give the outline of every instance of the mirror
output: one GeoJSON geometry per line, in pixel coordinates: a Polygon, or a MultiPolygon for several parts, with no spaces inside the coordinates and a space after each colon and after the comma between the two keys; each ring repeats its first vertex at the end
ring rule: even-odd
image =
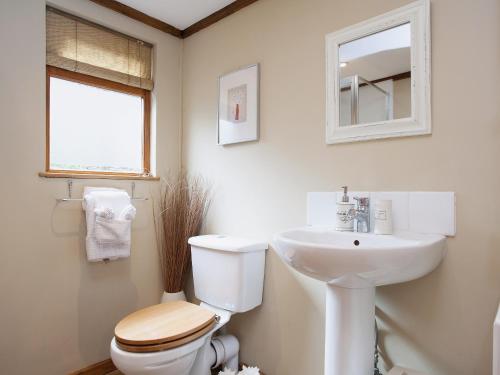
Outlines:
{"type": "Polygon", "coordinates": [[[411,117],[411,26],[409,22],[405,24],[386,30],[343,44],[339,46],[339,61],[340,83],[339,87],[340,109],[340,126],[348,126],[411,117]]]}
{"type": "Polygon", "coordinates": [[[331,34],[327,35],[327,143],[337,143],[408,135],[429,134],[431,130],[430,122],[429,25],[429,0],[422,0],[386,14],[331,34]]]}

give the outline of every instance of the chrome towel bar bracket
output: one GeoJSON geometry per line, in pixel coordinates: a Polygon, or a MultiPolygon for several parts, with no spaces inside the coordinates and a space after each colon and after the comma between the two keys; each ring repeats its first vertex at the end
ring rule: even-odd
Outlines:
{"type": "MultiPolygon", "coordinates": [[[[57,203],[64,202],[79,202],[83,201],[83,198],[73,198],[72,195],[73,182],[71,179],[67,181],[67,189],[68,193],[67,197],[63,198],[56,198],[57,203]]],[[[131,200],[138,201],[145,201],[149,200],[149,198],[143,197],[135,197],[135,182],[131,182],[131,200]]]]}

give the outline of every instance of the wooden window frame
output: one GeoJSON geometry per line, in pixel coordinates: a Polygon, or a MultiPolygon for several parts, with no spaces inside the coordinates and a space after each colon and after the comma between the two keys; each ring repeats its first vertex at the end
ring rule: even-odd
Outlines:
{"type": "Polygon", "coordinates": [[[145,89],[134,87],[100,78],[47,65],[46,68],[46,154],[45,173],[40,173],[40,176],[45,177],[80,178],[98,178],[129,179],[158,179],[151,175],[150,169],[151,165],[151,92],[145,89]],[[50,168],[50,78],[58,78],[95,87],[136,96],[141,97],[144,103],[143,136],[143,173],[137,173],[90,171],[66,170],[55,170],[50,168]]]}

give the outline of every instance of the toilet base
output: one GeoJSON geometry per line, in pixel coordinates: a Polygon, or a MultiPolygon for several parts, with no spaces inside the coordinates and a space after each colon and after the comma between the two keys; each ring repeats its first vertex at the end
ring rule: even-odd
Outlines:
{"type": "MultiPolygon", "coordinates": [[[[111,343],[111,358],[116,367],[125,375],[194,375],[191,371],[195,362],[199,350],[206,342],[210,343],[210,337],[203,337],[193,342],[178,348],[161,352],[143,353],[134,353],[121,350],[116,343],[114,337],[111,343]]],[[[210,375],[210,371],[198,374],[201,375],[210,375]]]]}
{"type": "MultiPolygon", "coordinates": [[[[215,349],[211,346],[212,335],[227,324],[231,317],[232,313],[212,306],[202,302],[201,306],[215,312],[219,318],[217,324],[205,335],[193,341],[178,347],[164,351],[140,353],[127,352],[119,348],[114,337],[112,340],[110,350],[112,360],[118,369],[125,375],[211,375],[211,366],[217,362],[215,349]]],[[[222,336],[215,339],[224,342],[222,346],[229,345],[225,342],[231,343],[230,348],[221,351],[231,358],[223,358],[220,363],[223,363],[230,359],[235,357],[234,350],[239,351],[239,344],[234,336],[222,336]],[[232,337],[232,339],[222,339],[225,337],[232,337]]]]}

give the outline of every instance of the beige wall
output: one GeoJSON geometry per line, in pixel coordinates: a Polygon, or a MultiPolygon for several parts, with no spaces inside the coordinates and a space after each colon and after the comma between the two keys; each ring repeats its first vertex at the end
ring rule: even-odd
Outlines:
{"type": "Polygon", "coordinates": [[[405,118],[411,116],[411,79],[409,78],[393,81],[394,99],[393,107],[394,111],[393,115],[395,119],[400,118],[405,118]]]}
{"type": "MultiPolygon", "coordinates": [[[[448,241],[449,251],[443,264],[432,274],[414,282],[380,288],[377,295],[378,314],[388,360],[439,375],[488,375],[491,370],[491,326],[500,296],[500,235],[498,213],[500,209],[498,161],[500,157],[500,117],[498,107],[500,80],[500,3],[496,0],[432,0],[432,95],[433,135],[330,146],[325,145],[325,69],[324,38],[326,34],[405,4],[404,0],[363,1],[354,0],[261,0],[244,10],[185,40],[183,59],[183,162],[191,172],[200,171],[214,181],[216,192],[208,223],[208,231],[272,239],[275,231],[305,224],[305,196],[307,191],[329,191],[345,184],[360,190],[451,190],[458,194],[458,235],[448,241]],[[261,63],[261,142],[224,147],[216,146],[217,96],[217,77],[222,73],[256,62],[261,63]],[[488,85],[474,73],[479,68],[488,85]]],[[[230,328],[241,338],[242,360],[260,365],[269,375],[323,374],[324,286],[290,271],[271,250],[267,259],[264,305],[256,311],[233,318],[230,328]]]]}
{"type": "MultiPolygon", "coordinates": [[[[498,218],[500,178],[497,165],[500,156],[498,99],[500,83],[500,58],[499,1],[433,0],[432,14],[433,136],[331,146],[324,144],[324,34],[405,4],[403,0],[364,1],[330,0],[262,0],[196,35],[183,42],[83,0],[53,0],[60,7],[156,44],[156,90],[158,137],[158,171],[163,172],[179,165],[181,54],[183,62],[183,159],[190,172],[200,171],[215,183],[215,195],[206,230],[271,239],[273,232],[305,223],[305,192],[331,190],[343,184],[362,190],[454,190],[458,198],[458,235],[449,241],[449,252],[440,269],[418,281],[379,289],[377,302],[387,360],[417,368],[436,375],[487,375],[491,367],[491,324],[499,299],[500,267],[498,218]],[[215,145],[218,75],[253,62],[261,62],[261,142],[221,148],[215,145]],[[488,79],[488,85],[470,70],[478,67],[488,79]]],[[[109,357],[109,342],[115,322],[131,310],[157,302],[160,288],[150,204],[139,202],[133,237],[133,257],[104,265],[86,263],[83,244],[84,222],[79,204],[55,205],[54,198],[66,194],[65,181],[40,179],[36,174],[44,168],[45,131],[44,8],[43,0],[0,0],[0,37],[3,53],[0,62],[0,149],[2,212],[0,216],[0,373],[13,374],[62,374],[109,357]]],[[[269,375],[321,374],[323,366],[324,286],[289,270],[271,250],[268,254],[264,303],[260,309],[234,318],[230,327],[241,339],[243,361],[260,365],[269,375]]],[[[75,181],[75,196],[88,184],[130,188],[127,182],[75,181]]],[[[158,184],[140,182],[136,193],[147,196],[158,184]]]]}
{"type": "MultiPolygon", "coordinates": [[[[109,345],[115,323],[126,314],[142,306],[157,303],[161,290],[150,203],[137,203],[138,215],[133,227],[132,258],[104,264],[91,264],[86,261],[83,244],[84,222],[81,207],[77,202],[55,206],[55,198],[66,194],[65,180],[40,179],[36,174],[44,169],[45,138],[45,2],[41,0],[0,0],[0,40],[2,47],[0,62],[0,168],[2,172],[0,187],[1,204],[0,227],[0,373],[9,375],[44,374],[50,375],[67,373],[109,357],[109,345]]],[[[153,43],[156,47],[156,86],[154,95],[158,106],[156,110],[158,166],[159,172],[178,167],[180,156],[180,79],[181,41],[84,0],[54,0],[55,5],[153,43]]],[[[127,181],[92,181],[74,180],[74,195],[80,196],[84,185],[98,185],[131,188],[127,181]]],[[[149,195],[157,186],[158,182],[137,182],[137,195],[149,195]]]]}
{"type": "MultiPolygon", "coordinates": [[[[359,114],[358,123],[365,124],[370,122],[383,121],[387,119],[387,103],[386,96],[369,85],[359,86],[359,97],[358,108],[359,114]]],[[[393,109],[392,118],[397,119],[411,117],[411,78],[407,78],[399,80],[387,80],[376,83],[378,87],[387,91],[392,91],[392,103],[393,109]]],[[[351,89],[340,91],[340,122],[341,126],[347,126],[351,124],[351,89]]]]}

